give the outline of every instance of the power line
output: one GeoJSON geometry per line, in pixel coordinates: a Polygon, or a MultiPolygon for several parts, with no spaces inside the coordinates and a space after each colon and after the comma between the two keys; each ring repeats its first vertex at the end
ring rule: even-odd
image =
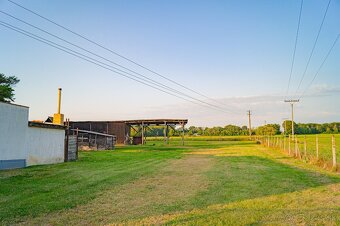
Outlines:
{"type": "Polygon", "coordinates": [[[108,70],[125,77],[145,85],[153,88],[157,90],[168,94],[176,97],[190,102],[198,105],[221,111],[225,113],[229,113],[218,107],[202,101],[197,99],[200,102],[205,104],[207,105],[203,105],[174,94],[149,84],[141,79],[142,78],[137,79],[127,75],[125,75],[129,73],[124,74],[115,70],[111,68],[117,69],[113,67],[102,62],[75,51],[63,46],[38,36],[19,28],[2,21],[0,21],[0,25],[1,25],[31,38],[55,48],[74,56],[79,58],[96,65],[108,70]]]}
{"type": "Polygon", "coordinates": [[[293,71],[295,60],[296,51],[298,38],[299,34],[300,25],[302,12],[303,4],[303,0],[301,0],[300,9],[299,13],[298,24],[296,34],[294,47],[292,61],[291,65],[290,74],[288,82],[288,84],[286,92],[286,96],[288,95],[291,79],[293,71]]]}
{"type": "MultiPolygon", "coordinates": [[[[131,76],[136,77],[144,81],[152,83],[154,85],[158,85],[167,90],[175,93],[189,98],[202,103],[218,108],[220,108],[219,106],[213,105],[204,101],[203,101],[179,91],[161,83],[149,78],[149,77],[145,76],[119,64],[99,55],[82,47],[78,45],[68,41],[60,37],[36,26],[32,24],[18,18],[10,14],[0,10],[0,12],[10,17],[27,25],[47,34],[60,40],[78,48],[84,51],[102,59],[108,62],[118,66],[133,73],[139,75],[137,76],[127,72],[115,67],[110,66],[111,67],[123,73],[125,73],[131,76]],[[138,77],[139,76],[143,77],[142,78],[138,77]]],[[[237,113],[224,108],[222,109],[226,110],[232,113],[237,113]]],[[[67,49],[71,51],[73,51],[68,48],[67,49]]],[[[75,53],[79,54],[81,53],[77,52],[75,53]]],[[[89,59],[93,60],[95,59],[91,58],[89,59]]],[[[57,44],[55,43],[53,42],[53,44],[57,44]]],[[[108,66],[110,65],[104,64],[108,66]]],[[[32,32],[31,35],[33,35],[32,32]]]]}
{"type": "Polygon", "coordinates": [[[323,18],[321,23],[315,40],[310,54],[305,68],[301,78],[299,84],[295,93],[295,95],[297,94],[298,90],[299,90],[303,80],[305,76],[310,63],[312,57],[314,53],[315,48],[319,38],[322,28],[323,27],[326,16],[331,2],[331,0],[329,0],[328,4],[325,11],[323,18]]]}
{"type": "Polygon", "coordinates": [[[179,83],[163,75],[147,67],[140,64],[135,61],[120,54],[84,36],[48,18],[34,11],[29,9],[26,7],[15,2],[11,0],[7,0],[11,3],[35,15],[59,27],[83,39],[107,51],[136,65],[160,77],[187,90],[192,92],[200,96],[208,99],[220,104],[219,102],[203,94],[190,88],[179,83]]]}
{"type": "Polygon", "coordinates": [[[314,75],[313,79],[311,81],[307,87],[305,89],[301,95],[299,99],[301,99],[304,95],[305,93],[310,87],[314,81],[316,77],[317,77],[325,63],[332,51],[336,45],[340,37],[340,33],[339,33],[333,43],[331,47],[324,58],[318,69],[314,75]]]}

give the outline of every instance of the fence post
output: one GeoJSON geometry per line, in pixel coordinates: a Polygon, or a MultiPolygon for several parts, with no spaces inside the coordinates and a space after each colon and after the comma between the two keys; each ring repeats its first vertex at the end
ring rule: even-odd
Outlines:
{"type": "Polygon", "coordinates": [[[296,142],[297,152],[297,156],[300,160],[302,158],[300,150],[299,145],[298,137],[296,136],[295,135],[296,142]]]}
{"type": "Polygon", "coordinates": [[[337,166],[336,163],[336,153],[335,138],[333,134],[332,136],[332,149],[333,163],[333,168],[335,171],[337,166]]]}
{"type": "Polygon", "coordinates": [[[304,135],[304,156],[306,159],[307,155],[307,146],[306,139],[306,135],[304,135]]]}
{"type": "Polygon", "coordinates": [[[289,134],[288,140],[288,144],[289,148],[288,146],[289,150],[289,155],[291,155],[291,141],[290,140],[291,136],[289,134]]]}
{"type": "MultiPolygon", "coordinates": [[[[298,153],[297,150],[298,146],[297,141],[297,137],[295,137],[294,147],[295,151],[295,156],[298,157],[298,153]]],[[[294,141],[294,138],[293,139],[294,141]]]]}
{"type": "Polygon", "coordinates": [[[285,141],[286,139],[284,134],[283,139],[283,150],[285,151],[286,150],[286,146],[285,141]]]}
{"type": "Polygon", "coordinates": [[[318,139],[318,135],[316,135],[316,157],[318,161],[319,159],[319,150],[318,139]]]}
{"type": "Polygon", "coordinates": [[[270,147],[270,140],[268,135],[267,138],[267,143],[268,145],[266,146],[270,147]]]}

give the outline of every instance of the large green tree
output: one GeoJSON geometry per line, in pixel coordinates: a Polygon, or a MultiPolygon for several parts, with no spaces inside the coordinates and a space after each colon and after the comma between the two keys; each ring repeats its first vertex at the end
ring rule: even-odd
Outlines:
{"type": "Polygon", "coordinates": [[[256,131],[256,135],[275,135],[280,134],[280,125],[278,124],[268,124],[266,125],[257,127],[255,133],[256,131]]]}
{"type": "MultiPolygon", "coordinates": [[[[282,128],[283,126],[286,135],[291,134],[292,134],[292,122],[291,120],[287,120],[282,123],[282,128]]],[[[294,121],[294,134],[296,134],[303,133],[299,130],[298,123],[297,125],[294,121]]]]}
{"type": "Polygon", "coordinates": [[[0,101],[5,102],[9,102],[14,101],[14,89],[13,87],[20,81],[17,77],[13,76],[5,76],[4,74],[0,73],[0,101]]]}

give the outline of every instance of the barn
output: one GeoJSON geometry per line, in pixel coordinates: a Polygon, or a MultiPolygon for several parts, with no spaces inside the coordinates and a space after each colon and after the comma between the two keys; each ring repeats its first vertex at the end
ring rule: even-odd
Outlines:
{"type": "Polygon", "coordinates": [[[131,129],[134,129],[134,127],[137,127],[139,131],[142,135],[139,137],[134,137],[135,142],[132,143],[137,144],[143,144],[145,137],[145,130],[150,126],[164,126],[165,138],[168,139],[168,133],[169,127],[181,126],[184,130],[184,126],[188,123],[188,119],[143,119],[139,120],[135,120],[115,121],[70,121],[70,128],[74,130],[76,129],[83,130],[91,131],[101,133],[103,133],[116,136],[116,144],[128,144],[128,141],[131,136],[131,129]]]}

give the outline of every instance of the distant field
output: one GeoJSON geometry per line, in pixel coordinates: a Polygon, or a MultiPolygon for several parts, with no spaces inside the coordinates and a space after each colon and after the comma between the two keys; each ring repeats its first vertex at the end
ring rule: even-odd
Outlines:
{"type": "Polygon", "coordinates": [[[205,141],[196,139],[187,141],[184,147],[179,145],[180,140],[174,139],[167,146],[161,141],[148,141],[146,146],[119,146],[115,151],[98,151],[80,152],[80,161],[51,165],[30,167],[23,169],[0,171],[0,225],[13,225],[17,224],[34,225],[86,225],[125,224],[136,225],[147,224],[232,225],[340,225],[340,219],[340,178],[339,174],[323,170],[318,167],[287,156],[282,152],[268,149],[251,141],[205,141]]]}
{"type": "MultiPolygon", "coordinates": [[[[249,136],[185,136],[185,141],[244,141],[249,140],[249,136]]],[[[180,144],[182,137],[170,137],[169,141],[171,142],[169,143],[180,144]]],[[[164,141],[164,137],[147,137],[147,141],[164,141]]]]}
{"type": "MultiPolygon", "coordinates": [[[[319,158],[326,161],[331,161],[332,157],[332,153],[331,138],[332,134],[320,134],[316,135],[306,135],[307,147],[307,155],[315,157],[316,155],[316,136],[318,136],[319,144],[319,158]]],[[[200,141],[204,142],[205,141],[248,141],[250,136],[185,136],[185,142],[196,141],[200,141]]],[[[340,134],[334,134],[335,138],[337,147],[337,151],[336,152],[338,161],[340,164],[340,134]]],[[[297,135],[298,139],[298,143],[300,152],[303,153],[304,147],[304,135],[297,135]]],[[[156,142],[160,142],[164,141],[164,137],[147,137],[147,143],[151,144],[156,142]]],[[[175,145],[180,145],[182,137],[171,137],[168,143],[175,145]]],[[[286,139],[286,147],[288,151],[288,139],[286,139]]],[[[291,147],[293,151],[294,144],[292,141],[291,147]]],[[[281,136],[275,136],[278,137],[283,137],[281,136]]]]}

